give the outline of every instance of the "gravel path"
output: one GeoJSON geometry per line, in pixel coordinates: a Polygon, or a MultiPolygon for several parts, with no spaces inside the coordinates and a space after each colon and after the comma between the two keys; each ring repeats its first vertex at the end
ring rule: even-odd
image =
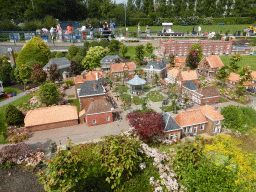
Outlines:
{"type": "Polygon", "coordinates": [[[0,107],[4,106],[5,105],[18,99],[26,95],[26,93],[24,92],[19,94],[16,96],[12,96],[14,97],[8,98],[8,99],[1,102],[0,103],[0,107]]]}

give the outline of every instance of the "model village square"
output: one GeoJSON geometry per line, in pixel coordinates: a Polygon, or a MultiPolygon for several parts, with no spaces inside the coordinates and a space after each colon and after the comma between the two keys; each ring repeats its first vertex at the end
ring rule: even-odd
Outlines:
{"type": "MultiPolygon", "coordinates": [[[[4,159],[4,150],[10,150],[11,146],[19,144],[29,145],[40,152],[36,152],[29,162],[32,166],[41,164],[43,159],[52,159],[57,151],[66,150],[80,144],[102,142],[106,136],[113,135],[135,134],[145,142],[151,141],[168,146],[204,138],[210,140],[218,135],[242,135],[239,131],[231,131],[224,122],[226,117],[222,112],[229,107],[251,107],[255,110],[256,71],[251,70],[250,63],[245,67],[240,67],[236,62],[243,62],[243,56],[251,54],[251,48],[247,46],[236,45],[231,37],[227,40],[223,37],[218,40],[206,39],[199,39],[181,40],[170,37],[161,39],[136,42],[134,54],[128,60],[126,56],[128,47],[124,37],[113,39],[89,40],[84,42],[69,44],[68,52],[50,52],[48,45],[40,37],[34,37],[26,42],[19,53],[14,53],[12,49],[8,50],[8,54],[1,57],[1,65],[8,65],[18,68],[14,73],[16,84],[20,84],[20,93],[6,92],[8,84],[0,80],[0,91],[3,96],[0,100],[1,112],[4,117],[0,122],[9,127],[0,136],[1,141],[0,150],[4,159]],[[231,56],[228,63],[224,65],[221,58],[231,56]],[[39,52],[31,50],[43,50],[40,56],[34,56],[39,52]],[[14,103],[23,98],[22,103],[14,103]]],[[[177,188],[176,184],[172,184],[169,189],[173,190],[177,188]]],[[[160,185],[151,181],[152,185],[156,187],[160,185]]],[[[2,160],[0,151],[0,165],[2,160]]]]}

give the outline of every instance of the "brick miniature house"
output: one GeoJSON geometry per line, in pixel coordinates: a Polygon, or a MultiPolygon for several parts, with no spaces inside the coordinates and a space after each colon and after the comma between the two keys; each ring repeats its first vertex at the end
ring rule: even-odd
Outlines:
{"type": "Polygon", "coordinates": [[[251,88],[255,90],[256,88],[256,71],[252,71],[251,73],[252,79],[251,84],[251,88]]]}
{"type": "Polygon", "coordinates": [[[178,69],[174,68],[172,68],[172,69],[168,71],[167,76],[167,78],[165,78],[165,82],[169,84],[169,83],[174,84],[175,84],[175,83],[177,80],[177,78],[180,73],[180,71],[178,69]]]}
{"type": "Polygon", "coordinates": [[[228,41],[218,40],[172,40],[171,38],[168,40],[160,40],[160,44],[158,50],[159,53],[164,56],[168,56],[172,54],[180,56],[188,55],[190,48],[193,44],[198,43],[201,45],[202,49],[203,55],[221,54],[225,53],[226,54],[231,54],[232,50],[232,40],[228,41]]]}
{"type": "Polygon", "coordinates": [[[136,69],[136,64],[133,62],[130,62],[126,63],[119,63],[111,64],[110,67],[110,78],[112,81],[116,81],[118,77],[119,78],[121,79],[119,80],[123,80],[123,78],[129,79],[133,78],[134,74],[134,70],[136,69]]]}
{"type": "Polygon", "coordinates": [[[80,76],[74,77],[75,88],[76,96],[77,98],[77,89],[80,88],[83,83],[83,82],[87,81],[98,80],[102,81],[106,76],[103,72],[99,71],[89,71],[86,75],[82,75],[80,76]]]}
{"type": "Polygon", "coordinates": [[[220,113],[210,106],[209,105],[205,105],[198,109],[193,110],[189,110],[182,112],[179,113],[174,119],[177,123],[182,129],[182,134],[183,136],[190,135],[196,135],[204,133],[206,133],[209,135],[215,135],[221,133],[222,123],[224,119],[224,118],[220,113]]]}
{"type": "MultiPolygon", "coordinates": [[[[229,76],[226,80],[226,83],[233,85],[234,85],[238,84],[240,79],[240,75],[235,73],[231,72],[229,76]]],[[[246,90],[247,89],[251,88],[252,84],[250,80],[249,82],[243,82],[243,85],[246,86],[246,90]]],[[[254,81],[253,81],[254,83],[253,84],[256,82],[254,81]]],[[[255,74],[254,72],[253,74],[255,74]]]]}
{"type": "Polygon", "coordinates": [[[84,123],[86,122],[88,126],[93,126],[113,122],[113,113],[114,109],[112,105],[105,99],[99,99],[97,100],[91,100],[89,106],[87,110],[83,109],[79,114],[79,121],[80,123],[84,123]]]}
{"type": "Polygon", "coordinates": [[[94,81],[85,81],[82,85],[77,91],[81,110],[85,109],[86,112],[91,102],[92,101],[99,100],[97,99],[102,99],[106,97],[106,92],[101,82],[97,80],[92,80],[94,81]]]}
{"type": "Polygon", "coordinates": [[[110,68],[110,65],[114,63],[115,63],[116,60],[119,60],[124,61],[117,55],[109,55],[105,56],[105,57],[101,59],[100,64],[101,62],[101,69],[106,72],[109,72],[110,68]]]}
{"type": "Polygon", "coordinates": [[[39,108],[29,111],[26,115],[24,120],[25,126],[30,132],[45,130],[57,128],[70,126],[79,124],[78,123],[78,117],[77,108],[76,106],[68,105],[63,105],[59,106],[55,106],[51,107],[39,108]]]}
{"type": "Polygon", "coordinates": [[[181,71],[177,77],[177,83],[180,87],[181,86],[188,81],[192,81],[197,84],[198,84],[198,78],[196,70],[191,70],[187,69],[187,71],[181,71]]]}
{"type": "Polygon", "coordinates": [[[168,140],[170,140],[174,138],[174,136],[178,136],[176,137],[178,140],[181,139],[182,133],[182,129],[178,123],[173,119],[169,113],[165,112],[162,117],[164,121],[164,130],[165,138],[168,140]]]}
{"type": "Polygon", "coordinates": [[[174,67],[179,68],[184,68],[186,65],[186,57],[177,57],[176,56],[175,61],[174,67]]]}
{"type": "Polygon", "coordinates": [[[209,56],[208,56],[203,59],[199,62],[198,69],[198,73],[204,75],[211,76],[215,76],[220,68],[225,65],[223,63],[221,60],[218,55],[211,55],[209,56]]]}

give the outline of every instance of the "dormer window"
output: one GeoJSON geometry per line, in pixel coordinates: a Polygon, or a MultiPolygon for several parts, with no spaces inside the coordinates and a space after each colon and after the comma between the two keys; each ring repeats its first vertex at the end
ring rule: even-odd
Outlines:
{"type": "Polygon", "coordinates": [[[152,66],[151,64],[150,69],[153,70],[153,65],[152,66]]]}
{"type": "Polygon", "coordinates": [[[220,123],[220,121],[216,121],[216,125],[219,125],[220,123]]]}

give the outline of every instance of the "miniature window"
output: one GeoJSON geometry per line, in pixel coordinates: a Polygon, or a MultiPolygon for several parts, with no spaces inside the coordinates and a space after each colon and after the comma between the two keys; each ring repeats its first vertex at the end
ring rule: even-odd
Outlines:
{"type": "Polygon", "coordinates": [[[216,121],[216,125],[219,125],[220,123],[220,121],[216,121]]]}
{"type": "Polygon", "coordinates": [[[106,117],[107,121],[110,121],[110,116],[108,116],[106,117]]]}
{"type": "Polygon", "coordinates": [[[170,139],[173,139],[173,136],[175,135],[171,134],[170,137],[170,139]]]}
{"type": "Polygon", "coordinates": [[[183,133],[186,133],[186,127],[183,128],[183,133]]]}
{"type": "Polygon", "coordinates": [[[188,132],[191,133],[192,133],[192,129],[191,125],[188,129],[188,132]]]}
{"type": "Polygon", "coordinates": [[[217,127],[214,127],[213,132],[214,133],[216,133],[217,129],[217,127]]]}
{"type": "Polygon", "coordinates": [[[96,120],[93,120],[92,123],[95,124],[96,124],[96,120]]]}
{"type": "Polygon", "coordinates": [[[165,135],[165,139],[168,140],[169,140],[169,135],[165,135]]]}
{"type": "Polygon", "coordinates": [[[204,128],[205,124],[201,124],[200,126],[200,130],[204,130],[204,128]]]}

